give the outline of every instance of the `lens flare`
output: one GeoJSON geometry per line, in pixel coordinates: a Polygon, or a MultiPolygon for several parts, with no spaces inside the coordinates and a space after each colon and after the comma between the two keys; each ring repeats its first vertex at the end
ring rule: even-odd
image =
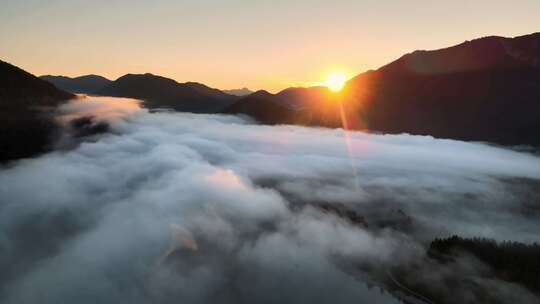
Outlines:
{"type": "Polygon", "coordinates": [[[347,81],[347,76],[344,74],[335,72],[328,75],[323,83],[323,85],[327,87],[331,90],[335,92],[339,92],[343,87],[346,81],[347,81]]]}

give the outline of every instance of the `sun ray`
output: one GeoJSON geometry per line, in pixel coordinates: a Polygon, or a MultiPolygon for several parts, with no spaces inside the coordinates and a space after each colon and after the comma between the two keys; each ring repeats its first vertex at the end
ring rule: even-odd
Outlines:
{"type": "Polygon", "coordinates": [[[355,190],[359,192],[359,187],[358,174],[355,162],[353,150],[353,144],[351,139],[349,136],[349,126],[346,114],[345,113],[344,107],[342,102],[339,102],[341,121],[344,134],[344,138],[347,151],[352,173],[354,180],[355,190]]]}
{"type": "Polygon", "coordinates": [[[343,87],[346,81],[347,81],[347,77],[344,73],[336,72],[332,72],[326,76],[326,78],[323,83],[323,85],[327,87],[331,90],[335,92],[340,92],[343,87]]]}

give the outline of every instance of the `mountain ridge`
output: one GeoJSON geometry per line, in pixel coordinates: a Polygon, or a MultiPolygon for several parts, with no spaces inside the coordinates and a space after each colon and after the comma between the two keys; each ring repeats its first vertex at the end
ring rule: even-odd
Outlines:
{"type": "Polygon", "coordinates": [[[102,89],[97,94],[118,97],[126,97],[140,99],[144,101],[146,106],[152,108],[161,108],[159,107],[171,108],[178,111],[182,111],[200,113],[214,113],[222,110],[236,100],[237,97],[225,93],[217,89],[209,87],[201,83],[193,82],[180,83],[172,79],[149,73],[143,74],[127,74],[120,77],[102,89]]]}
{"type": "MultiPolygon", "coordinates": [[[[411,52],[377,69],[362,73],[350,79],[339,94],[319,92],[322,88],[290,88],[265,97],[265,103],[289,104],[308,113],[309,119],[300,120],[307,125],[337,127],[391,133],[406,133],[470,141],[487,141],[507,145],[540,145],[540,135],[535,132],[540,126],[540,38],[540,32],[511,38],[489,36],[464,42],[460,44],[436,50],[411,52]]],[[[253,111],[253,107],[237,107],[233,105],[226,111],[253,116],[256,120],[261,111],[253,111]]],[[[290,123],[291,112],[280,122],[279,115],[274,115],[271,123],[290,123]]],[[[249,95],[237,101],[245,103],[249,95]]],[[[264,118],[268,122],[268,113],[264,118]]]]}
{"type": "Polygon", "coordinates": [[[235,89],[221,90],[224,92],[228,94],[238,96],[240,97],[249,95],[255,92],[253,91],[252,91],[246,87],[239,89],[235,89]]]}
{"type": "Polygon", "coordinates": [[[74,77],[70,77],[59,75],[58,76],[52,75],[43,75],[38,77],[49,82],[53,84],[57,87],[63,90],[73,93],[95,94],[102,88],[109,84],[112,81],[100,75],[91,74],[74,77]]]}

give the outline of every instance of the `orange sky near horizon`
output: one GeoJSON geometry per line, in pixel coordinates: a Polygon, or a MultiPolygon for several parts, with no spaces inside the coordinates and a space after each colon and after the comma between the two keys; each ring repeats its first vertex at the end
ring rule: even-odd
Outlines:
{"type": "Polygon", "coordinates": [[[501,0],[449,1],[407,0],[384,1],[366,0],[338,0],[334,1],[312,0],[269,1],[241,0],[157,1],[127,0],[93,1],[73,0],[27,1],[3,0],[0,14],[0,58],[37,75],[47,74],[73,76],[96,74],[113,79],[127,73],[152,73],[172,78],[180,82],[195,81],[222,89],[247,87],[253,90],[264,89],[275,92],[290,86],[306,86],[320,84],[328,74],[337,71],[350,77],[370,69],[374,69],[416,49],[433,49],[442,48],[487,35],[515,36],[540,31],[540,1],[534,0],[505,1],[501,0]]]}

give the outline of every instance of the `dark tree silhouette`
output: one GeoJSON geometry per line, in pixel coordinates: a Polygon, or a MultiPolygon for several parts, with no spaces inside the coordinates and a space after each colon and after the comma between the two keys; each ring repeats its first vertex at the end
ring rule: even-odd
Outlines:
{"type": "Polygon", "coordinates": [[[499,279],[519,284],[524,286],[533,292],[540,293],[540,245],[536,243],[532,244],[527,244],[509,241],[499,243],[491,239],[481,238],[462,238],[458,236],[454,236],[444,239],[436,239],[431,242],[428,252],[429,256],[443,262],[462,254],[470,254],[491,267],[499,279]]]}

